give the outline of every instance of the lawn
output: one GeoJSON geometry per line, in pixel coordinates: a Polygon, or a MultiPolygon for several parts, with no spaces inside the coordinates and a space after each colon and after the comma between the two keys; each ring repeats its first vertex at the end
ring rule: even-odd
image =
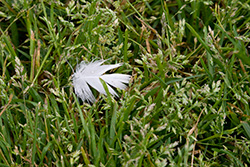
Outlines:
{"type": "Polygon", "coordinates": [[[155,0],[80,0],[76,1],[20,0],[0,0],[0,7],[0,166],[78,166],[124,166],[128,167],[201,166],[236,166],[245,167],[250,165],[250,56],[250,0],[177,0],[173,1],[155,0]],[[93,103],[81,100],[76,94],[72,82],[72,76],[76,70],[76,66],[82,62],[91,62],[105,59],[104,65],[123,63],[120,67],[110,70],[106,74],[116,73],[132,75],[125,90],[115,89],[119,97],[113,97],[107,90],[107,84],[102,83],[108,95],[103,95],[92,89],[95,99],[93,103]]]}

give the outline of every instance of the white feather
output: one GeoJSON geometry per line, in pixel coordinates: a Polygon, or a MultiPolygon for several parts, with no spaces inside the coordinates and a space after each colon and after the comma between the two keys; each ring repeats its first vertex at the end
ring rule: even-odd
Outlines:
{"type": "Polygon", "coordinates": [[[83,60],[76,68],[76,72],[74,73],[72,78],[73,82],[73,84],[76,95],[82,99],[82,101],[87,101],[94,102],[95,98],[89,86],[93,87],[95,89],[99,92],[106,95],[106,92],[100,80],[100,78],[106,82],[109,91],[111,95],[116,96],[118,96],[111,86],[121,89],[125,89],[126,87],[127,86],[123,83],[129,83],[130,75],[122,74],[103,74],[107,71],[118,67],[122,65],[120,64],[108,65],[101,65],[106,61],[98,61],[87,63],[86,64],[83,60]]]}

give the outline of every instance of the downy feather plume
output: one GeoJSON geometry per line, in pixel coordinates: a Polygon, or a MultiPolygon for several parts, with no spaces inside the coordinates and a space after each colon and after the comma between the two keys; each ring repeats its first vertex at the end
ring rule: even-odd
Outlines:
{"type": "Polygon", "coordinates": [[[87,63],[83,61],[76,67],[76,71],[73,75],[72,80],[73,80],[73,84],[76,95],[82,99],[82,101],[94,102],[95,98],[90,88],[90,86],[95,89],[102,94],[106,94],[106,92],[100,80],[100,77],[107,84],[108,90],[109,91],[111,95],[116,96],[118,97],[117,93],[114,91],[112,87],[113,87],[121,89],[125,89],[126,85],[125,84],[129,83],[130,75],[122,74],[103,74],[106,72],[110,70],[118,67],[122,65],[123,64],[105,65],[101,65],[106,61],[102,60],[98,60],[100,61],[96,61],[88,63],[87,63]]]}

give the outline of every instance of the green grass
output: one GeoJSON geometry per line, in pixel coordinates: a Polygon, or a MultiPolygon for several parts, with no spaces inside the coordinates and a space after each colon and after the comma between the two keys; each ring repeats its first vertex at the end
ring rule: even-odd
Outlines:
{"type": "Polygon", "coordinates": [[[249,53],[250,31],[250,0],[214,1],[210,0],[202,1],[170,1],[156,0],[142,1],[138,0],[130,1],[64,1],[19,1],[1,0],[0,5],[0,132],[0,166],[141,166],[250,166],[250,160],[250,87],[250,60],[249,53]],[[105,58],[107,64],[124,63],[116,72],[133,75],[126,91],[117,90],[120,97],[116,98],[95,93],[96,100],[94,104],[84,103],[74,95],[71,77],[74,67],[83,60],[90,61],[105,58]]]}

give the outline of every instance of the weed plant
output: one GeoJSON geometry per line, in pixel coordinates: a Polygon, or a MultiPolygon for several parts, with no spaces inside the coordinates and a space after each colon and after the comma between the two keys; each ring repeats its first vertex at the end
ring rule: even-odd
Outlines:
{"type": "Polygon", "coordinates": [[[169,1],[159,0],[103,0],[54,1],[42,0],[1,0],[0,6],[0,166],[128,166],[160,166],[238,166],[245,167],[250,165],[250,110],[249,106],[250,98],[249,78],[250,66],[249,48],[250,36],[250,0],[202,0],[169,1]],[[76,65],[82,60],[88,61],[104,59],[106,64],[125,63],[116,72],[133,75],[126,91],[118,90],[120,98],[101,95],[94,91],[97,101],[92,104],[83,102],[75,96],[71,79],[76,65]]]}

